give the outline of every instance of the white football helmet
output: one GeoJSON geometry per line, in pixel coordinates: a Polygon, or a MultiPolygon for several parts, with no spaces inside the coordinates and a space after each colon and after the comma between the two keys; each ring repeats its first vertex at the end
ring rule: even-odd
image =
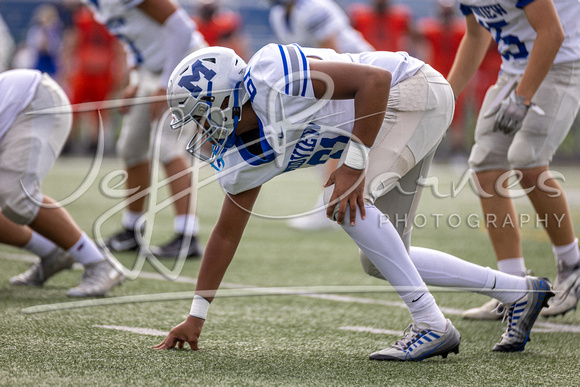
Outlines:
{"type": "Polygon", "coordinates": [[[196,51],[184,58],[173,71],[168,83],[167,98],[173,117],[171,124],[171,129],[179,129],[193,120],[197,126],[196,133],[190,141],[186,150],[194,156],[212,164],[219,158],[226,148],[233,146],[235,139],[234,133],[241,116],[241,108],[248,98],[242,83],[246,64],[232,49],[221,47],[208,47],[196,51]]]}

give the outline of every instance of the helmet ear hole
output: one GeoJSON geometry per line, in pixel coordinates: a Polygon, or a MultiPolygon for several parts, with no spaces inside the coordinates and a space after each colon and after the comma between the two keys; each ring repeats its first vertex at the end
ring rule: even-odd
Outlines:
{"type": "Polygon", "coordinates": [[[227,97],[225,97],[220,107],[220,109],[224,110],[225,109],[228,107],[230,98],[228,95],[227,97]]]}

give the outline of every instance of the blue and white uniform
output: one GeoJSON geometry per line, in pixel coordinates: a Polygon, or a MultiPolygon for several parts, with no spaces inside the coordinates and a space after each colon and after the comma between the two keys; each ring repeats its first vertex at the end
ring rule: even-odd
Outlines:
{"type": "Polygon", "coordinates": [[[40,185],[60,153],[70,131],[72,120],[70,103],[64,91],[51,77],[36,70],[18,69],[0,73],[0,182],[0,211],[9,219],[18,224],[29,224],[36,218],[43,196],[40,185]]]}
{"type": "Polygon", "coordinates": [[[353,29],[348,18],[342,9],[337,4],[330,0],[296,0],[289,16],[286,15],[286,5],[280,4],[274,5],[270,10],[269,18],[270,24],[281,44],[297,43],[305,47],[319,47],[321,42],[335,36],[338,51],[344,53],[359,53],[373,50],[372,46],[367,42],[359,32],[353,29]]]}
{"type": "Polygon", "coordinates": [[[106,26],[110,32],[118,38],[124,45],[128,54],[128,67],[142,67],[155,74],[163,73],[159,82],[162,87],[166,86],[172,71],[185,55],[197,48],[206,46],[204,39],[194,23],[184,10],[180,8],[172,15],[168,19],[164,25],[158,23],[137,7],[146,0],[84,0],[95,14],[95,19],[106,26]],[[170,34],[172,24],[182,30],[181,34],[187,35],[186,39],[178,39],[170,34]],[[174,44],[177,39],[177,46],[174,44]]]}
{"type": "MultiPolygon", "coordinates": [[[[502,71],[514,74],[522,74],[525,70],[533,45],[537,35],[535,31],[529,23],[523,10],[525,6],[533,2],[535,0],[460,0],[460,9],[464,15],[473,14],[479,23],[490,31],[498,46],[498,50],[502,57],[502,71]]],[[[580,8],[578,0],[555,0],[554,4],[559,16],[566,37],[553,63],[557,64],[579,60],[580,56],[580,8]]]]}
{"type": "MultiPolygon", "coordinates": [[[[452,89],[443,76],[423,62],[402,52],[369,52],[357,54],[340,54],[330,49],[303,48],[295,44],[286,46],[271,44],[258,51],[248,63],[244,76],[245,91],[259,120],[259,137],[246,138],[247,132],[236,138],[235,145],[226,150],[222,160],[217,161],[222,169],[217,172],[217,179],[228,193],[237,194],[261,185],[278,175],[297,169],[321,164],[332,158],[340,158],[351,137],[355,115],[354,100],[340,100],[316,99],[311,80],[325,78],[312,72],[308,64],[308,58],[329,61],[358,63],[381,67],[392,73],[391,87],[384,120],[369,154],[369,161],[365,176],[364,199],[369,212],[372,206],[390,219],[414,219],[421,189],[417,181],[426,176],[435,150],[451,123],[454,107],[454,99],[452,89]],[[257,141],[259,145],[247,146],[248,141],[257,141]],[[399,186],[405,189],[394,189],[399,186]]],[[[409,248],[412,223],[406,221],[393,223],[406,248],[409,248]]],[[[362,251],[360,257],[365,272],[376,277],[383,278],[381,273],[362,251]]]]}
{"type": "MultiPolygon", "coordinates": [[[[97,20],[105,25],[123,43],[127,53],[127,68],[137,68],[139,80],[136,98],[146,98],[161,88],[165,89],[173,69],[185,56],[196,49],[208,46],[197,29],[195,24],[183,9],[179,8],[161,24],[137,7],[147,0],[83,0],[89,5],[97,20]]],[[[117,152],[129,168],[146,162],[150,157],[150,150],[153,144],[152,127],[158,123],[150,118],[149,104],[137,104],[132,106],[128,114],[124,117],[122,130],[117,145],[117,152]]],[[[169,129],[167,121],[162,123],[159,157],[162,164],[166,164],[179,157],[184,156],[185,145],[179,138],[178,133],[169,129]]]]}
{"type": "MultiPolygon", "coordinates": [[[[229,148],[218,163],[222,169],[217,175],[219,181],[228,193],[236,194],[263,184],[277,175],[297,169],[321,164],[332,158],[339,159],[351,136],[355,117],[354,100],[338,100],[316,99],[311,81],[318,76],[311,71],[306,58],[310,57],[330,61],[359,63],[382,67],[392,73],[391,93],[386,117],[381,131],[396,126],[390,135],[394,135],[400,126],[404,133],[389,144],[399,143],[398,149],[389,155],[393,158],[398,157],[409,142],[414,144],[412,166],[424,157],[436,144],[447,128],[444,122],[441,130],[433,129],[430,135],[416,136],[421,139],[414,143],[411,138],[418,124],[412,120],[410,129],[401,117],[404,112],[419,112],[421,118],[427,110],[435,109],[435,101],[430,96],[422,69],[429,68],[430,75],[448,88],[448,84],[442,77],[423,62],[404,53],[372,52],[357,54],[340,54],[330,49],[303,48],[297,45],[283,45],[269,44],[256,53],[248,63],[244,76],[244,87],[260,122],[260,146],[256,152],[254,147],[246,147],[242,138],[238,137],[234,146],[229,148]],[[414,92],[407,92],[406,85],[422,84],[423,94],[414,89],[417,101],[410,103],[408,98],[414,92]],[[423,82],[417,81],[417,77],[423,77],[423,82]]],[[[451,114],[453,107],[442,103],[439,108],[451,114]]],[[[377,138],[376,147],[380,147],[383,136],[382,131],[377,138]]],[[[450,116],[443,119],[450,121],[450,116]]],[[[406,170],[399,172],[403,175],[406,170]]]]}
{"type": "Polygon", "coordinates": [[[488,91],[481,108],[475,131],[475,142],[469,160],[470,167],[476,171],[496,170],[525,169],[548,165],[556,151],[566,136],[573,123],[580,104],[580,2],[576,0],[555,0],[554,4],[565,34],[565,39],[554,61],[553,65],[532,99],[532,103],[540,107],[545,114],[541,115],[533,109],[529,110],[522,123],[522,128],[513,135],[507,136],[500,131],[494,132],[495,115],[485,116],[516,88],[527,66],[537,34],[528,21],[524,9],[535,0],[460,0],[460,8],[464,15],[473,15],[480,24],[487,29],[498,44],[498,49],[502,57],[501,71],[497,82],[488,91]]]}

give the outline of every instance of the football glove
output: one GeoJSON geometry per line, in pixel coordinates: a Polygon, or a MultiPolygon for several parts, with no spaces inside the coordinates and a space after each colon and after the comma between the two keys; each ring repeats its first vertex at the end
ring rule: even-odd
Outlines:
{"type": "Polygon", "coordinates": [[[496,114],[496,119],[494,125],[493,131],[500,131],[507,135],[511,135],[518,131],[522,126],[523,121],[529,109],[531,109],[541,116],[545,115],[542,109],[532,103],[530,105],[526,105],[523,103],[524,97],[516,95],[515,88],[494,110],[487,113],[486,117],[496,114]]]}

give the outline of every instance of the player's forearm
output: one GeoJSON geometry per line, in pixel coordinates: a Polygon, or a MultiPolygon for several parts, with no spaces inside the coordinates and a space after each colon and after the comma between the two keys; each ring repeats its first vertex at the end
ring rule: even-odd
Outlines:
{"type": "Polygon", "coordinates": [[[222,237],[214,230],[206,246],[202,260],[197,280],[196,289],[196,293],[208,300],[212,301],[235,254],[239,242],[232,242],[222,237]]]}
{"type": "Polygon", "coordinates": [[[492,39],[491,34],[478,24],[472,14],[466,18],[467,30],[463,37],[456,54],[454,62],[447,79],[453,89],[455,96],[458,96],[465,88],[481,64],[486,54],[492,39]]]}
{"type": "Polygon", "coordinates": [[[382,125],[388,102],[391,84],[391,73],[385,70],[370,73],[361,84],[360,88],[356,93],[354,98],[355,114],[355,121],[353,127],[353,136],[357,141],[369,147],[372,146],[379,131],[382,125]]]}
{"type": "Polygon", "coordinates": [[[228,195],[224,200],[220,216],[207,244],[201,264],[195,292],[211,302],[234,256],[248,221],[254,204],[260,190],[260,186],[236,195],[228,195]]]}
{"type": "Polygon", "coordinates": [[[524,97],[524,103],[529,104],[532,98],[552,66],[558,52],[565,37],[557,16],[552,4],[539,4],[534,7],[530,4],[525,10],[529,21],[536,31],[537,35],[523,76],[516,90],[517,95],[524,97]]]}
{"type": "Polygon", "coordinates": [[[179,63],[189,48],[193,32],[196,28],[192,21],[183,9],[178,9],[168,18],[162,26],[162,32],[165,38],[166,45],[165,46],[166,53],[165,58],[165,62],[160,79],[160,87],[166,88],[168,81],[173,70],[179,63]]]}

